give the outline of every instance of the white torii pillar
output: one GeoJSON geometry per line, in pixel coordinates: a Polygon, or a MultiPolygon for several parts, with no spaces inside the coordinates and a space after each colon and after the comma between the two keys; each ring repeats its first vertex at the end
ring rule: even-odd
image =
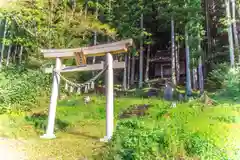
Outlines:
{"type": "MultiPolygon", "coordinates": [[[[55,134],[54,133],[54,129],[56,113],[57,102],[59,91],[60,77],[59,73],[53,72],[53,78],[52,91],[50,103],[49,109],[48,122],[47,127],[46,134],[45,134],[40,138],[47,139],[51,139],[56,138],[55,134]]],[[[56,58],[56,64],[55,69],[58,70],[61,68],[62,64],[61,60],[60,58],[56,58]]]]}
{"type": "Polygon", "coordinates": [[[106,84],[106,136],[100,141],[107,142],[112,138],[114,127],[114,96],[113,91],[114,93],[114,88],[113,83],[114,85],[113,78],[113,58],[111,53],[107,53],[106,56],[106,62],[108,66],[107,68],[106,79],[105,86],[106,84]]]}

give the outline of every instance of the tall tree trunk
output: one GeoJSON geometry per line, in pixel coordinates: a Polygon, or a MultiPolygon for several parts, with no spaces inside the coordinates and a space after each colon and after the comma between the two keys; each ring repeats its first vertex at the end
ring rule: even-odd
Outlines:
{"type": "Polygon", "coordinates": [[[201,94],[205,93],[204,92],[204,82],[203,71],[202,67],[203,69],[202,65],[203,67],[202,62],[202,58],[200,55],[198,62],[198,72],[199,76],[198,74],[199,78],[199,82],[198,80],[199,84],[200,95],[201,94]]]}
{"type": "Polygon", "coordinates": [[[178,39],[176,50],[175,53],[176,59],[175,57],[176,63],[176,77],[177,85],[179,83],[180,79],[180,64],[179,57],[180,47],[180,43],[178,39]]]}
{"type": "Polygon", "coordinates": [[[131,74],[131,85],[133,85],[135,80],[135,60],[136,60],[134,55],[132,55],[132,61],[131,74]]]}
{"type": "Polygon", "coordinates": [[[233,42],[232,27],[231,22],[230,7],[230,2],[229,0],[225,0],[226,14],[228,26],[228,33],[229,47],[230,57],[230,61],[231,67],[234,67],[234,62],[235,64],[234,59],[235,61],[234,54],[234,49],[233,42]]]}
{"type": "Polygon", "coordinates": [[[198,81],[197,68],[194,67],[192,71],[193,73],[193,89],[196,90],[197,90],[198,86],[198,82],[197,84],[198,81]]]}
{"type": "MultiPolygon", "coordinates": [[[[141,34],[140,46],[140,50],[139,65],[139,88],[142,88],[143,86],[143,35],[141,34]]],[[[144,22],[143,14],[141,14],[141,23],[140,25],[142,31],[143,29],[143,20],[144,22]]]]}
{"type": "Polygon", "coordinates": [[[145,77],[145,81],[146,83],[149,79],[149,64],[151,49],[151,44],[148,45],[147,54],[146,64],[145,77]]]}
{"type": "Polygon", "coordinates": [[[7,58],[6,62],[6,66],[9,66],[10,61],[10,57],[12,46],[13,45],[9,45],[8,50],[7,58]]]}
{"type": "MultiPolygon", "coordinates": [[[[54,4],[53,0],[49,0],[49,20],[48,18],[49,22],[48,24],[49,26],[49,32],[50,32],[48,37],[49,39],[49,44],[48,42],[49,47],[47,48],[51,48],[53,47],[52,34],[52,26],[54,17],[53,8],[54,10],[54,6],[53,2],[54,4]]],[[[17,48],[17,44],[15,49],[14,56],[14,64],[16,61],[17,48]]]]}
{"type": "Polygon", "coordinates": [[[240,59],[239,46],[238,34],[236,22],[236,4],[235,0],[231,0],[232,4],[232,13],[233,27],[233,31],[234,35],[233,33],[234,36],[235,48],[239,59],[238,60],[239,64],[240,63],[240,59]]]}
{"type": "Polygon", "coordinates": [[[128,56],[127,61],[127,89],[131,88],[130,87],[130,78],[131,72],[130,74],[131,71],[131,67],[130,69],[131,65],[131,56],[129,52],[127,55],[128,56]]]}
{"type": "MultiPolygon", "coordinates": [[[[94,45],[97,45],[97,33],[98,32],[94,31],[94,45]]],[[[96,58],[94,55],[92,62],[92,64],[95,64],[96,58]]],[[[93,76],[95,74],[94,70],[93,72],[93,76]]]]}
{"type": "Polygon", "coordinates": [[[211,29],[210,25],[209,10],[209,0],[205,0],[204,3],[205,1],[205,17],[206,27],[207,41],[208,48],[207,49],[208,54],[210,54],[212,50],[212,43],[211,32],[210,28],[211,29]]]}
{"type": "MultiPolygon", "coordinates": [[[[64,18],[64,23],[65,23],[67,19],[66,20],[67,14],[67,1],[64,1],[64,15],[63,20],[64,18]]],[[[68,17],[69,22],[70,20],[70,18],[68,17]]]]}
{"type": "Polygon", "coordinates": [[[176,84],[176,73],[175,58],[175,35],[174,26],[175,28],[174,24],[174,20],[172,16],[171,18],[171,41],[172,45],[171,49],[172,47],[171,52],[172,52],[171,55],[171,59],[172,63],[171,68],[172,76],[171,74],[172,82],[175,86],[176,84]]]}
{"type": "Polygon", "coordinates": [[[19,64],[23,63],[22,62],[22,56],[23,50],[23,46],[21,44],[20,48],[19,57],[19,64]]]}
{"type": "Polygon", "coordinates": [[[191,96],[192,92],[191,83],[191,79],[190,64],[190,54],[189,43],[188,30],[186,26],[185,28],[185,44],[186,60],[186,92],[187,96],[191,96]]]}
{"type": "Polygon", "coordinates": [[[13,56],[13,63],[16,64],[16,59],[18,50],[18,46],[16,44],[14,49],[13,56]]]}
{"type": "Polygon", "coordinates": [[[124,69],[123,82],[123,87],[125,91],[127,88],[127,59],[128,57],[126,53],[125,55],[125,59],[124,57],[125,65],[124,69]]]}
{"type": "Polygon", "coordinates": [[[200,31],[198,34],[198,51],[200,54],[199,58],[198,59],[198,79],[200,94],[201,96],[204,92],[204,79],[203,72],[202,57],[203,54],[201,46],[201,42],[200,31]]]}
{"type": "Polygon", "coordinates": [[[8,22],[6,18],[5,22],[3,36],[2,45],[1,49],[1,53],[0,57],[1,55],[0,60],[0,68],[2,68],[2,64],[4,56],[5,44],[6,35],[8,26],[8,22]]]}
{"type": "MultiPolygon", "coordinates": [[[[97,31],[94,31],[94,46],[97,45],[97,31]]],[[[96,5],[96,13],[95,18],[97,21],[98,17],[98,0],[97,0],[96,5]]],[[[96,59],[95,55],[92,60],[92,64],[95,64],[96,60],[96,59]]],[[[95,73],[95,72],[93,71],[92,73],[94,77],[95,73]]]]}
{"type": "MultiPolygon", "coordinates": [[[[112,2],[111,1],[113,0],[109,0],[108,3],[108,11],[109,17],[111,17],[112,11],[112,2]]],[[[107,40],[107,42],[110,42],[110,38],[108,35],[107,40]]],[[[110,18],[108,22],[110,25],[110,23],[112,20],[112,18],[110,18]]]]}
{"type": "MultiPolygon", "coordinates": [[[[86,4],[85,8],[84,19],[86,20],[87,19],[88,9],[88,1],[86,1],[85,6],[86,4]]],[[[83,40],[85,40],[85,33],[83,33],[82,36],[83,40]]]]}
{"type": "MultiPolygon", "coordinates": [[[[94,31],[94,45],[97,45],[97,31],[94,31]]],[[[98,0],[97,0],[96,5],[96,14],[95,18],[97,21],[98,17],[98,0]]],[[[95,64],[96,58],[94,55],[92,63],[95,64]]],[[[93,74],[94,76],[94,71],[93,74]]]]}
{"type": "MultiPolygon", "coordinates": [[[[205,26],[206,30],[207,42],[207,48],[204,56],[202,57],[204,61],[203,62],[205,66],[205,60],[209,58],[208,56],[212,53],[212,41],[211,30],[211,26],[212,22],[209,15],[209,0],[204,0],[205,8],[205,24],[206,22],[205,26]]],[[[204,73],[207,74],[207,69],[208,68],[204,67],[204,73]]]]}

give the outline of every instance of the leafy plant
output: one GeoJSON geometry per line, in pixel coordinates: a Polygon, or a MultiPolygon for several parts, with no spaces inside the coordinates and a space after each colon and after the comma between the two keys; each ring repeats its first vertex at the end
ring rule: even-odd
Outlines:
{"type": "Polygon", "coordinates": [[[223,63],[215,65],[213,70],[209,73],[207,81],[209,87],[212,88],[219,89],[224,87],[224,83],[226,76],[228,73],[229,69],[229,65],[226,63],[223,63]]]}
{"type": "Polygon", "coordinates": [[[38,103],[38,98],[43,96],[46,93],[50,94],[50,76],[45,74],[38,70],[36,71],[24,68],[26,67],[19,67],[15,68],[15,67],[3,69],[0,75],[1,82],[0,83],[0,98],[1,106],[5,108],[7,108],[15,106],[13,105],[21,107],[18,109],[25,109],[33,107],[38,103]]]}
{"type": "MultiPolygon", "coordinates": [[[[119,121],[113,139],[102,156],[105,159],[129,159],[133,160],[150,159],[162,159],[166,160],[171,159],[202,159],[227,160],[230,156],[226,150],[226,143],[224,138],[228,137],[228,133],[222,126],[227,122],[217,119],[212,119],[212,117],[217,117],[222,115],[223,108],[210,108],[202,112],[199,104],[185,103],[180,105],[176,108],[173,109],[169,108],[167,103],[160,103],[158,104],[154,104],[150,109],[150,115],[140,118],[132,118],[119,121]],[[217,134],[222,131],[221,136],[217,134]]],[[[236,123],[236,121],[230,121],[226,123],[236,123]]],[[[229,145],[234,144],[232,140],[229,145]]]]}
{"type": "Polygon", "coordinates": [[[240,67],[235,67],[237,68],[231,68],[228,73],[223,77],[225,78],[224,83],[224,94],[227,94],[228,96],[237,98],[238,94],[239,96],[240,90],[240,67]]]}

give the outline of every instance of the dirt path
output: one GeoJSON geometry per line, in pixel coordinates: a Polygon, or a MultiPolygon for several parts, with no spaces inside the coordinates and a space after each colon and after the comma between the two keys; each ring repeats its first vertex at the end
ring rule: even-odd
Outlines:
{"type": "Polygon", "coordinates": [[[25,146],[24,143],[26,143],[26,142],[19,140],[4,138],[0,138],[0,160],[30,160],[27,157],[24,146],[25,146]]]}

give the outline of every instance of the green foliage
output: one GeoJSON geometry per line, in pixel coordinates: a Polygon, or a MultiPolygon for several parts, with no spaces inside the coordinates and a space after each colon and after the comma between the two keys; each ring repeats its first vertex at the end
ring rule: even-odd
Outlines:
{"type": "Polygon", "coordinates": [[[112,140],[105,152],[102,159],[135,159],[133,160],[142,159],[177,159],[181,158],[186,159],[203,159],[226,160],[230,158],[236,159],[236,154],[233,155],[231,151],[235,150],[237,146],[235,144],[236,137],[230,141],[227,140],[231,134],[230,129],[224,124],[234,124],[239,125],[238,121],[226,121],[222,119],[236,119],[240,114],[233,109],[225,107],[208,108],[202,112],[201,105],[196,102],[187,104],[185,103],[177,106],[177,108],[171,109],[169,108],[169,104],[163,101],[153,105],[149,111],[150,115],[144,118],[133,118],[125,120],[122,120],[118,122],[116,131],[112,140]],[[220,131],[222,135],[219,135],[220,131]]]}
{"type": "MultiPolygon", "coordinates": [[[[107,159],[111,160],[118,159],[145,159],[149,160],[160,159],[166,160],[173,159],[212,159],[216,160],[239,159],[236,154],[240,154],[238,149],[240,132],[239,124],[240,110],[237,104],[233,107],[225,106],[207,107],[203,109],[203,104],[196,102],[177,104],[177,108],[170,108],[170,103],[162,100],[152,99],[128,98],[115,98],[115,112],[116,128],[113,139],[107,146],[105,151],[105,145],[98,140],[105,135],[105,97],[90,95],[93,100],[90,104],[84,105],[82,97],[75,97],[71,99],[60,101],[57,111],[56,132],[58,138],[51,142],[39,140],[39,136],[43,131],[46,126],[46,107],[36,109],[31,112],[18,114],[15,113],[0,115],[0,135],[8,136],[13,134],[17,138],[26,137],[26,142],[29,138],[31,143],[34,138],[37,149],[37,155],[41,158],[43,153],[45,155],[58,157],[61,150],[61,155],[65,160],[69,157],[78,159],[84,150],[84,155],[91,159],[94,153],[96,159],[107,159]],[[120,120],[117,118],[122,111],[127,109],[131,105],[141,105],[146,104],[151,106],[148,110],[149,115],[145,117],[125,119],[120,120]],[[93,154],[92,150],[98,148],[93,154]],[[103,152],[100,156],[97,154],[103,152]],[[86,143],[83,147],[81,146],[86,143]]],[[[33,150],[26,150],[30,154],[33,150]]]]}
{"type": "Polygon", "coordinates": [[[227,74],[228,74],[229,68],[229,67],[228,63],[220,63],[222,64],[218,64],[214,66],[213,70],[209,73],[208,77],[207,82],[209,86],[209,87],[217,89],[223,88],[225,79],[227,74]]]}
{"type": "Polygon", "coordinates": [[[237,68],[233,68],[229,69],[228,73],[223,77],[225,77],[224,84],[224,91],[223,89],[224,94],[230,96],[228,97],[233,97],[238,99],[238,96],[240,92],[240,67],[235,67],[237,68]]]}
{"type": "Polygon", "coordinates": [[[236,101],[239,100],[240,86],[240,67],[237,66],[233,68],[230,68],[227,63],[223,63],[215,66],[215,69],[211,72],[209,73],[208,80],[208,86],[215,89],[220,89],[218,93],[216,94],[216,98],[219,96],[226,99],[227,98],[232,99],[236,101]]]}
{"type": "Polygon", "coordinates": [[[50,85],[50,76],[45,74],[40,71],[36,71],[24,68],[25,67],[16,67],[12,66],[14,67],[3,69],[0,75],[1,82],[0,85],[1,90],[0,95],[0,97],[1,107],[6,108],[16,106],[21,107],[18,109],[29,109],[30,107],[34,107],[38,102],[38,98],[45,96],[45,93],[49,93],[50,85]]]}
{"type": "Polygon", "coordinates": [[[191,134],[188,138],[185,143],[185,149],[187,153],[191,156],[195,156],[197,155],[203,159],[217,159],[226,160],[228,159],[224,152],[223,152],[217,147],[210,143],[208,143],[210,142],[198,132],[191,134]]]}
{"type": "Polygon", "coordinates": [[[32,56],[39,53],[39,48],[62,48],[77,47],[91,44],[92,33],[95,31],[100,35],[106,35],[110,37],[114,38],[116,33],[115,29],[110,27],[108,24],[104,24],[94,17],[96,16],[87,11],[84,15],[84,7],[85,3],[81,1],[76,2],[75,8],[68,4],[68,1],[53,1],[49,2],[45,0],[38,0],[34,1],[15,1],[3,8],[0,8],[0,18],[1,38],[2,44],[7,45],[11,44],[12,46],[19,45],[23,46],[28,49],[28,55],[32,56]],[[6,30],[6,37],[2,37],[3,34],[6,30]]]}

